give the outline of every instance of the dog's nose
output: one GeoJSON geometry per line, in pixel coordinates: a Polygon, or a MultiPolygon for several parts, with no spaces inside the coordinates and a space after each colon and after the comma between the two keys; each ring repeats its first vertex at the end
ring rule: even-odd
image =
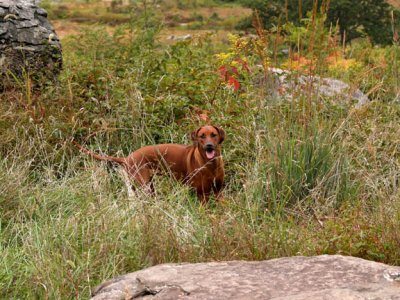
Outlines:
{"type": "Polygon", "coordinates": [[[214,150],[215,146],[215,145],[211,143],[207,143],[205,146],[205,149],[208,150],[214,150]]]}

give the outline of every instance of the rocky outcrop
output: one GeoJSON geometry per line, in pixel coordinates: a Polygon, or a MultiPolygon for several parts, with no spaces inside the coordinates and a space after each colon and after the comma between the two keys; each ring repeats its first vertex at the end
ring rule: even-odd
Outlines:
{"type": "Polygon", "coordinates": [[[28,75],[34,79],[38,80],[44,78],[54,80],[62,67],[61,43],[47,19],[47,12],[43,9],[37,6],[34,1],[24,0],[0,0],[0,76],[3,78],[23,78],[28,75]]]}
{"type": "Polygon", "coordinates": [[[276,97],[291,98],[301,91],[302,94],[311,88],[312,94],[320,98],[329,98],[340,101],[347,101],[352,100],[356,102],[356,106],[359,107],[369,102],[368,97],[360,89],[352,87],[348,84],[340,80],[332,78],[325,78],[315,75],[309,75],[295,74],[287,70],[276,68],[269,68],[268,71],[267,78],[261,80],[262,85],[266,86],[268,90],[276,97]]]}
{"type": "Polygon", "coordinates": [[[362,299],[400,299],[400,267],[393,267],[383,264],[352,257],[346,257],[337,255],[331,256],[326,255],[313,257],[290,257],[257,262],[236,261],[189,264],[166,264],[152,267],[116,278],[104,283],[95,289],[92,300],[119,299],[203,299],[247,299],[302,300],[335,299],[339,300],[362,299]]]}

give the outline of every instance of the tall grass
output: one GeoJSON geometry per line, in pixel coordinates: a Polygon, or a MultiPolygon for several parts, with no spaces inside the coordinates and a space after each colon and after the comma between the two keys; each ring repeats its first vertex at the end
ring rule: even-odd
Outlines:
{"type": "MultiPolygon", "coordinates": [[[[218,77],[216,71],[220,65],[215,56],[224,45],[217,45],[207,36],[169,46],[157,42],[158,23],[149,29],[138,22],[129,33],[121,29],[111,36],[100,29],[82,33],[79,37],[64,41],[65,65],[59,87],[32,94],[23,89],[1,93],[0,114],[0,298],[86,299],[95,285],[110,277],[164,262],[192,262],[241,259],[258,260],[291,255],[345,254],[400,265],[399,244],[399,156],[400,108],[397,102],[390,100],[390,90],[376,89],[378,100],[356,110],[351,102],[317,98],[310,90],[303,90],[292,100],[274,99],[253,81],[254,73],[240,78],[241,90],[235,92],[218,77]],[[201,124],[195,113],[196,109],[208,110],[213,123],[222,125],[228,134],[222,148],[226,167],[225,201],[202,207],[188,187],[165,177],[155,178],[155,195],[150,196],[140,190],[130,199],[118,171],[107,165],[92,160],[71,147],[69,141],[73,137],[96,151],[124,155],[146,144],[165,142],[190,143],[188,133],[201,124]]],[[[367,61],[359,71],[368,86],[375,85],[377,72],[364,73],[369,66],[367,61]]],[[[261,58],[240,48],[235,55],[246,55],[251,66],[259,64],[261,58]]],[[[316,63],[323,65],[325,56],[318,52],[321,57],[316,63]]],[[[271,53],[265,48],[262,53],[271,53]]]]}

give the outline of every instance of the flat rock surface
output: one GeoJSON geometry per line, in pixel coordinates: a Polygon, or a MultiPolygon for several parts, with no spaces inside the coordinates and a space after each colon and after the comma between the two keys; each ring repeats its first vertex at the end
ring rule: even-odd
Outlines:
{"type": "Polygon", "coordinates": [[[400,267],[394,267],[353,257],[323,255],[314,257],[289,257],[256,262],[238,261],[189,264],[163,264],[125,275],[106,282],[94,289],[93,296],[94,300],[113,299],[238,299],[290,299],[294,300],[309,299],[355,299],[400,299],[400,267]]]}

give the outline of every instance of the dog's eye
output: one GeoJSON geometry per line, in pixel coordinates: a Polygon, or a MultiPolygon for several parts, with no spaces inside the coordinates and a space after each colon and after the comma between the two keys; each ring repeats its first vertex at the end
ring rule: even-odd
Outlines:
{"type": "Polygon", "coordinates": [[[214,133],[213,134],[212,132],[211,137],[216,137],[218,135],[214,133]]]}
{"type": "Polygon", "coordinates": [[[201,138],[205,138],[206,137],[205,134],[204,134],[199,137],[201,138]]]}

